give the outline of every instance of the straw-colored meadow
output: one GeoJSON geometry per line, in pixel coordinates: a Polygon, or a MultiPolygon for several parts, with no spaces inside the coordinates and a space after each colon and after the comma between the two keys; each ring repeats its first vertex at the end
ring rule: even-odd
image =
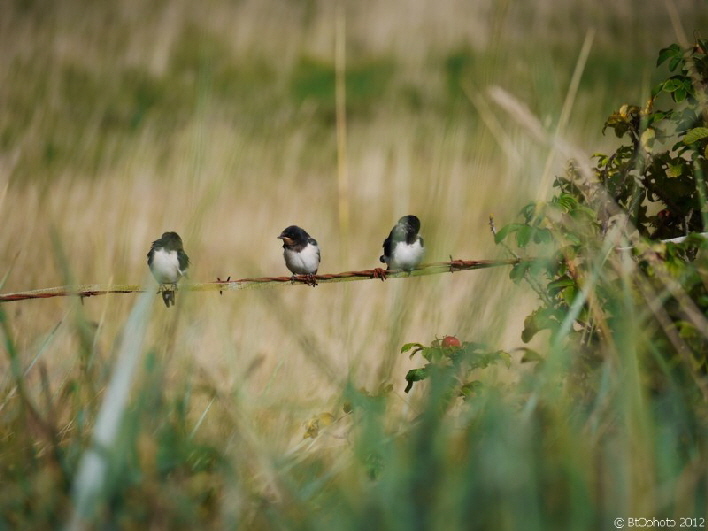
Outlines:
{"type": "MultiPolygon", "coordinates": [[[[662,435],[631,409],[644,384],[637,382],[615,401],[629,417],[596,416],[583,425],[564,417],[571,407],[552,404],[553,391],[518,386],[531,372],[519,349],[525,316],[538,304],[533,290],[509,280],[509,268],[308,286],[285,284],[222,293],[179,290],[175,308],[164,308],[145,260],[151,243],[167,230],[179,232],[191,261],[188,282],[287,275],[279,233],[293,223],[306,229],[322,248],[321,274],[380,267],[381,244],[400,215],[415,214],[421,219],[427,262],[510,258],[490,232],[489,215],[499,227],[513,221],[522,205],[549,197],[554,176],[563,173],[570,156],[614,149],[618,140],[601,132],[606,117],[625,103],[643,104],[655,77],[657,50],[708,28],[708,10],[697,0],[591,2],[427,1],[352,2],[255,0],[89,2],[70,0],[51,3],[4,1],[0,19],[0,269],[3,293],[79,284],[145,284],[149,295],[121,294],[2,303],[0,402],[0,529],[473,529],[613,529],[613,517],[654,516],[669,504],[673,516],[707,517],[705,453],[699,474],[661,450],[662,435]],[[432,421],[427,381],[404,393],[406,372],[422,363],[400,351],[407,342],[429,343],[448,334],[510,352],[511,357],[476,374],[485,390],[432,421]],[[606,440],[592,430],[599,417],[602,433],[622,431],[621,423],[637,421],[636,432],[606,440]],[[544,401],[544,419],[525,425],[516,415],[544,401]],[[662,483],[648,465],[659,458],[673,482],[662,483]]],[[[541,350],[547,337],[540,333],[531,345],[541,350]]]]}

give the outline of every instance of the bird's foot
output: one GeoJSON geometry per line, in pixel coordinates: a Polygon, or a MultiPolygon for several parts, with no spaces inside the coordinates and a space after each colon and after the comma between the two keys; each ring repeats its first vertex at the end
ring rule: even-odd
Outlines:
{"type": "MultiPolygon", "coordinates": [[[[229,283],[231,278],[230,275],[227,279],[223,280],[219,278],[221,277],[217,277],[217,283],[229,283]]],[[[221,295],[223,294],[223,290],[219,290],[219,294],[221,295]]]]}
{"type": "Polygon", "coordinates": [[[460,264],[462,264],[462,261],[453,259],[452,255],[449,255],[449,269],[451,273],[461,270],[460,264]]]}
{"type": "Polygon", "coordinates": [[[382,282],[386,280],[386,270],[385,270],[381,268],[376,268],[372,270],[372,276],[371,278],[375,279],[379,278],[382,282]]]}
{"type": "Polygon", "coordinates": [[[166,307],[169,308],[175,304],[175,292],[177,288],[176,284],[161,284],[158,293],[160,293],[163,301],[166,307]]]}
{"type": "Polygon", "coordinates": [[[291,278],[291,283],[294,284],[298,282],[302,283],[306,285],[317,286],[317,280],[315,274],[293,274],[291,278]]]}

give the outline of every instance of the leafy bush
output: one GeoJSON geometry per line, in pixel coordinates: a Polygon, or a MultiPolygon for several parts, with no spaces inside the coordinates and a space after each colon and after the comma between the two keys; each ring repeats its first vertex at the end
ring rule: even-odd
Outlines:
{"type": "Polygon", "coordinates": [[[447,337],[426,347],[415,342],[404,345],[402,351],[421,352],[428,363],[407,373],[408,390],[415,381],[430,379],[425,410],[396,451],[408,456],[410,470],[383,470],[380,481],[390,489],[395,472],[408,479],[417,521],[469,529],[526,529],[623,527],[628,514],[639,509],[668,527],[687,522],[684,513],[704,522],[708,488],[706,406],[708,402],[708,261],[706,189],[704,177],[708,171],[708,42],[700,40],[686,51],[675,45],[660,51],[658,65],[668,62],[671,76],[656,85],[645,107],[625,105],[609,117],[603,130],[612,129],[623,143],[610,155],[596,155],[594,168],[584,169],[580,162],[571,161],[565,174],[555,180],[556,195],[546,202],[534,202],[521,209],[519,222],[503,226],[494,238],[519,260],[509,275],[514,282],[527,282],[541,302],[525,320],[522,341],[536,340],[540,347],[524,347],[523,361],[534,362],[532,371],[521,371],[515,386],[481,386],[470,380],[470,371],[510,357],[501,351],[447,337]],[[416,499],[413,494],[455,491],[454,500],[416,499]],[[460,396],[467,399],[467,407],[453,410],[450,406],[460,396]]]}
{"type": "Polygon", "coordinates": [[[686,51],[675,44],[660,51],[657,66],[667,63],[671,75],[656,85],[646,106],[624,105],[607,119],[602,132],[611,128],[623,143],[612,155],[596,154],[596,166],[589,173],[572,160],[565,174],[553,183],[558,192],[549,202],[528,204],[521,212],[522,222],[503,227],[496,235],[496,242],[508,244],[514,235],[516,247],[544,255],[546,260],[520,263],[510,272],[514,281],[527,280],[543,302],[526,320],[522,339],[527,342],[542,330],[549,330],[555,340],[574,344],[591,357],[610,345],[615,331],[613,326],[627,308],[617,300],[629,296],[637,308],[650,308],[652,317],[641,315],[652,335],[648,340],[663,362],[695,378],[706,371],[708,346],[708,295],[705,272],[705,238],[697,234],[708,225],[705,178],[708,170],[708,41],[700,40],[686,51]],[[628,279],[627,268],[633,268],[628,279]]]}
{"type": "Polygon", "coordinates": [[[401,352],[406,352],[412,350],[411,357],[420,352],[427,362],[422,368],[409,370],[406,377],[408,383],[405,392],[409,392],[415,382],[431,378],[440,378],[451,386],[455,394],[464,398],[469,398],[480,385],[480,380],[471,380],[471,374],[474,370],[483,369],[492,364],[502,361],[509,365],[510,357],[508,353],[501,350],[492,350],[484,344],[469,342],[461,342],[458,338],[451,336],[445,336],[442,340],[435,339],[428,348],[419,343],[408,343],[402,347],[401,352]]]}

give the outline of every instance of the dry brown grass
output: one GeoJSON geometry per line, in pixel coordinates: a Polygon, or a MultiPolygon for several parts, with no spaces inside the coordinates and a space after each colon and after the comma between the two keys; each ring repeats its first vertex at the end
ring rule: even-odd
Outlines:
{"type": "MultiPolygon", "coordinates": [[[[117,70],[132,68],[180,88],[181,78],[169,65],[187,26],[226,45],[235,65],[265,60],[277,74],[263,93],[287,95],[288,77],[302,55],[332,60],[334,10],[330,3],[251,0],[242,2],[150,2],[134,0],[118,3],[66,1],[47,6],[5,2],[9,14],[0,20],[0,98],[15,106],[23,93],[32,104],[0,115],[0,128],[5,132],[0,157],[0,275],[10,272],[2,292],[54,286],[70,280],[82,283],[136,283],[146,279],[145,255],[152,241],[167,229],[181,233],[193,264],[190,274],[195,281],[286,274],[278,233],[293,222],[306,228],[322,247],[321,273],[376,267],[382,241],[399,215],[416,213],[422,220],[428,260],[498,258],[504,252],[494,246],[486,220],[492,213],[500,224],[508,223],[522,204],[539,195],[538,180],[545,166],[549,146],[537,143],[485,95],[487,84],[500,84],[529,105],[552,134],[586,30],[596,29],[595,64],[580,92],[564,135],[594,150],[612,141],[598,136],[605,115],[624,101],[599,65],[617,49],[613,69],[631,68],[639,76],[651,70],[654,52],[676,38],[666,20],[667,6],[674,6],[685,32],[691,32],[701,1],[647,2],[615,1],[610,4],[539,2],[527,7],[509,2],[361,2],[346,5],[348,60],[384,56],[396,62],[395,84],[415,86],[425,105],[410,111],[383,93],[368,115],[350,120],[348,134],[351,230],[343,242],[338,221],[335,129],[305,105],[292,109],[286,101],[254,120],[236,101],[228,110],[208,83],[195,91],[176,119],[163,109],[132,131],[118,135],[103,131],[102,111],[112,105],[108,83],[117,70]],[[470,90],[498,123],[514,152],[505,152],[470,101],[447,102],[441,65],[447,53],[464,48],[481,58],[468,82],[470,90]],[[60,89],[62,72],[73,64],[93,74],[97,89],[90,94],[95,108],[81,108],[82,96],[70,100],[60,89]],[[65,136],[72,141],[61,163],[41,162],[48,138],[65,136]],[[57,234],[72,278],[63,276],[51,233],[57,234]],[[89,113],[77,130],[70,123],[74,110],[89,113]],[[87,153],[98,153],[93,163],[86,163],[87,153]]],[[[146,343],[166,366],[166,383],[183,380],[185,373],[233,398],[268,456],[299,445],[303,422],[312,414],[333,406],[340,398],[343,381],[373,391],[382,383],[393,383],[398,407],[405,413],[410,396],[402,394],[405,372],[413,363],[398,352],[402,344],[451,334],[511,349],[520,344],[519,333],[533,299],[506,281],[506,271],[490,270],[412,279],[324,285],[318,287],[286,286],[224,294],[178,293],[176,309],[166,310],[156,298],[146,343]]],[[[98,325],[95,347],[108,369],[134,297],[130,294],[87,298],[80,308],[67,298],[5,305],[24,365],[39,355],[58,389],[76,369],[78,341],[73,324],[77,310],[98,325]]],[[[207,416],[203,430],[221,437],[219,420],[207,416]]],[[[563,161],[559,156],[552,171],[562,171],[563,161]]],[[[9,375],[3,356],[0,371],[9,375]]],[[[243,106],[260,104],[257,96],[243,106]]]]}
{"type": "MultiPolygon", "coordinates": [[[[16,142],[7,147],[0,169],[5,191],[0,212],[2,261],[10,272],[4,292],[62,284],[63,280],[50,240],[51,230],[59,235],[73,279],[80,282],[135,282],[145,275],[145,254],[152,239],[168,228],[182,234],[193,263],[191,277],[196,280],[284,273],[280,248],[274,236],[286,225],[297,222],[318,238],[323,250],[322,272],[376,266],[381,242],[395,219],[408,212],[421,216],[429,261],[454,257],[477,259],[499,257],[487,228],[490,212],[503,224],[527,198],[535,195],[547,148],[531,141],[480,92],[476,92],[500,122],[515,151],[513,160],[501,150],[469,106],[457,106],[454,112],[470,114],[470,120],[441,121],[430,109],[416,115],[382,107],[367,121],[353,120],[348,131],[351,231],[346,242],[339,237],[334,133],[312,133],[308,117],[280,124],[263,115],[264,133],[250,136],[206,94],[183,123],[166,134],[149,123],[125,141],[102,140],[99,119],[89,119],[73,148],[77,157],[102,141],[101,156],[93,173],[68,165],[24,182],[12,178],[23,152],[36,150],[50,130],[61,136],[63,123],[46,122],[53,106],[72,105],[56,89],[62,65],[79,64],[101,76],[105,68],[145,68],[155,76],[167,75],[170,56],[187,24],[227,42],[235,58],[265,57],[285,74],[303,53],[329,58],[333,43],[333,9],[326,3],[284,5],[279,2],[210,3],[198,8],[191,2],[156,4],[134,1],[118,5],[67,3],[42,12],[37,5],[25,12],[15,4],[14,16],[4,17],[2,74],[4,91],[11,92],[14,64],[22,59],[46,65],[47,78],[35,80],[45,87],[16,142]]],[[[179,355],[210,370],[227,387],[235,382],[254,358],[265,360],[249,377],[255,390],[278,370],[290,375],[286,395],[293,397],[324,389],[321,369],[313,365],[300,337],[315,337],[320,352],[342,377],[354,368],[361,385],[374,386],[388,377],[401,386],[402,359],[379,375],[377,367],[395,356],[399,343],[451,333],[516,345],[524,306],[514,302],[520,293],[502,288],[503,271],[485,271],[434,278],[340,286],[278,288],[222,296],[181,294],[178,312],[156,308],[153,343],[172,319],[179,319],[179,355]]],[[[512,48],[497,57],[499,70],[486,70],[470,82],[474,92],[486,81],[513,79],[515,69],[527,80],[531,66],[509,60],[513,49],[536,37],[540,71],[553,75],[543,49],[557,50],[559,41],[568,49],[567,77],[586,27],[596,28],[598,47],[632,33],[632,45],[620,46],[630,61],[674,37],[671,29],[656,23],[664,18],[664,4],[645,6],[641,18],[634,17],[630,2],[615,2],[601,13],[586,3],[561,7],[543,1],[530,11],[505,3],[450,2],[398,5],[369,2],[347,7],[347,40],[351,57],[390,54],[402,63],[401,78],[419,84],[423,93],[439,89],[430,65],[441,52],[464,44],[476,50],[512,48]]],[[[69,312],[66,300],[12,304],[17,338],[29,352],[69,312]]],[[[113,296],[85,300],[84,312],[100,325],[100,347],[110,351],[133,297],[113,296]]],[[[605,110],[580,93],[579,124],[571,119],[568,135],[585,134],[586,114],[595,117],[588,125],[596,132],[605,110]]],[[[62,342],[56,337],[43,357],[51,364],[72,365],[69,333],[62,342]]],[[[690,23],[694,2],[676,2],[676,7],[685,24],[690,23]]],[[[524,86],[509,87],[523,100],[524,86]]],[[[561,102],[547,107],[560,112],[561,102]]]]}

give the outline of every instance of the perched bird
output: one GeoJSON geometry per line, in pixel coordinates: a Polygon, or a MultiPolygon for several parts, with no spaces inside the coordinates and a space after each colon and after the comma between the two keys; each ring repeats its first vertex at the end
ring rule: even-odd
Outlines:
{"type": "Polygon", "coordinates": [[[160,239],[154,241],[147,256],[147,262],[150,269],[160,286],[163,301],[168,308],[175,303],[175,292],[179,279],[186,275],[186,271],[189,266],[189,259],[184,250],[182,240],[176,232],[164,232],[160,239]],[[166,285],[171,285],[171,289],[166,289],[166,285]]]}
{"type": "Polygon", "coordinates": [[[315,239],[311,238],[307,232],[298,226],[292,225],[282,231],[278,238],[283,240],[284,256],[286,267],[295,275],[307,275],[309,278],[308,282],[314,286],[316,283],[314,276],[317,272],[321,257],[320,250],[315,239]]]}
{"type": "Polygon", "coordinates": [[[401,217],[388,236],[384,241],[383,246],[384,254],[380,257],[380,261],[387,264],[387,270],[398,270],[411,271],[416,268],[423,258],[424,250],[424,240],[418,234],[420,227],[420,221],[416,216],[411,215],[401,217]]]}

